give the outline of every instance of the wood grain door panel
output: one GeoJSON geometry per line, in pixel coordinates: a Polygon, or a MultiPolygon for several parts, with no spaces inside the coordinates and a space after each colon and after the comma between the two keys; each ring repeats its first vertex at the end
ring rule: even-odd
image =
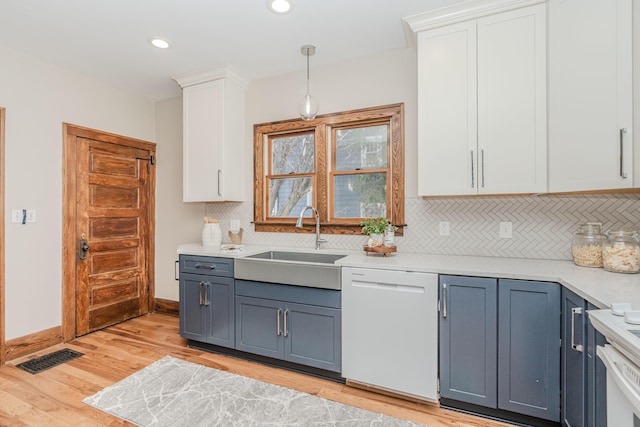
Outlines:
{"type": "Polygon", "coordinates": [[[113,144],[86,138],[77,138],[77,208],[78,216],[76,234],[80,239],[85,238],[90,248],[86,259],[78,261],[76,292],[76,334],[81,335],[148,312],[148,269],[147,258],[149,213],[148,209],[149,189],[148,150],[113,144]]]}

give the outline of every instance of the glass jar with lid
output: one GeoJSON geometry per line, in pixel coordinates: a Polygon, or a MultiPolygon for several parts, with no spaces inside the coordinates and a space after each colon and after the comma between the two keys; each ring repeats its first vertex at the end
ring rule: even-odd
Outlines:
{"type": "Polygon", "coordinates": [[[602,256],[603,266],[605,270],[613,272],[626,273],[637,273],[640,269],[640,244],[638,240],[638,233],[635,231],[629,231],[619,230],[617,231],[607,231],[606,234],[609,239],[602,244],[602,256]]]}
{"type": "Polygon", "coordinates": [[[603,267],[602,254],[602,244],[607,240],[607,236],[602,233],[602,224],[598,222],[588,222],[580,226],[577,232],[574,233],[574,237],[572,243],[572,254],[575,265],[587,267],[603,267]]]}

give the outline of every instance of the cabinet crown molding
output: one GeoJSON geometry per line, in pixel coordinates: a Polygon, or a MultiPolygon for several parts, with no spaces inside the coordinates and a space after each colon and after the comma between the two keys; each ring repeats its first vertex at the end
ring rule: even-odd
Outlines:
{"type": "Polygon", "coordinates": [[[249,81],[238,74],[230,65],[225,64],[203,70],[177,75],[172,77],[180,86],[182,88],[211,81],[223,79],[227,79],[234,82],[239,85],[244,89],[248,88],[249,81]]]}
{"type": "Polygon", "coordinates": [[[420,32],[481,17],[541,3],[546,3],[548,0],[469,0],[453,5],[440,8],[430,11],[402,18],[406,41],[408,47],[415,49],[417,44],[416,38],[416,34],[420,32]]]}

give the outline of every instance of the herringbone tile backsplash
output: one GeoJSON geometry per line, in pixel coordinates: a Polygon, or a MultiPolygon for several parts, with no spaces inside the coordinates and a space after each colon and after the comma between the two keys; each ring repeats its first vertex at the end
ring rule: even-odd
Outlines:
{"type": "MultiPolygon", "coordinates": [[[[549,195],[535,196],[443,198],[433,199],[412,198],[405,200],[405,218],[407,225],[404,236],[395,237],[399,252],[545,259],[571,259],[570,247],[573,234],[581,223],[592,221],[602,222],[604,230],[613,229],[640,230],[640,194],[623,195],[581,195],[563,196],[549,195]],[[499,238],[499,222],[512,222],[512,239],[499,238]],[[448,221],[450,225],[450,236],[439,236],[439,221],[448,221]]],[[[253,231],[253,203],[208,203],[205,214],[219,219],[223,230],[223,241],[228,242],[227,230],[231,219],[240,219],[243,230],[243,243],[254,244],[312,248],[314,244],[314,234],[276,233],[260,233],[253,231]]],[[[358,250],[368,238],[362,236],[323,235],[329,241],[323,248],[358,250]]]]}

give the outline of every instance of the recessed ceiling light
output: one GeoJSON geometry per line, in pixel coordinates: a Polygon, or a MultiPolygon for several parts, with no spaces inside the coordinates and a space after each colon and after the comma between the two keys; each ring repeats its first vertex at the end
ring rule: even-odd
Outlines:
{"type": "Polygon", "coordinates": [[[292,12],[293,8],[293,0],[267,0],[267,4],[270,11],[277,14],[287,14],[292,12]]]}
{"type": "Polygon", "coordinates": [[[170,47],[170,46],[169,42],[163,39],[159,38],[155,37],[157,38],[152,38],[150,41],[151,44],[156,47],[162,49],[166,49],[170,47]]]}

